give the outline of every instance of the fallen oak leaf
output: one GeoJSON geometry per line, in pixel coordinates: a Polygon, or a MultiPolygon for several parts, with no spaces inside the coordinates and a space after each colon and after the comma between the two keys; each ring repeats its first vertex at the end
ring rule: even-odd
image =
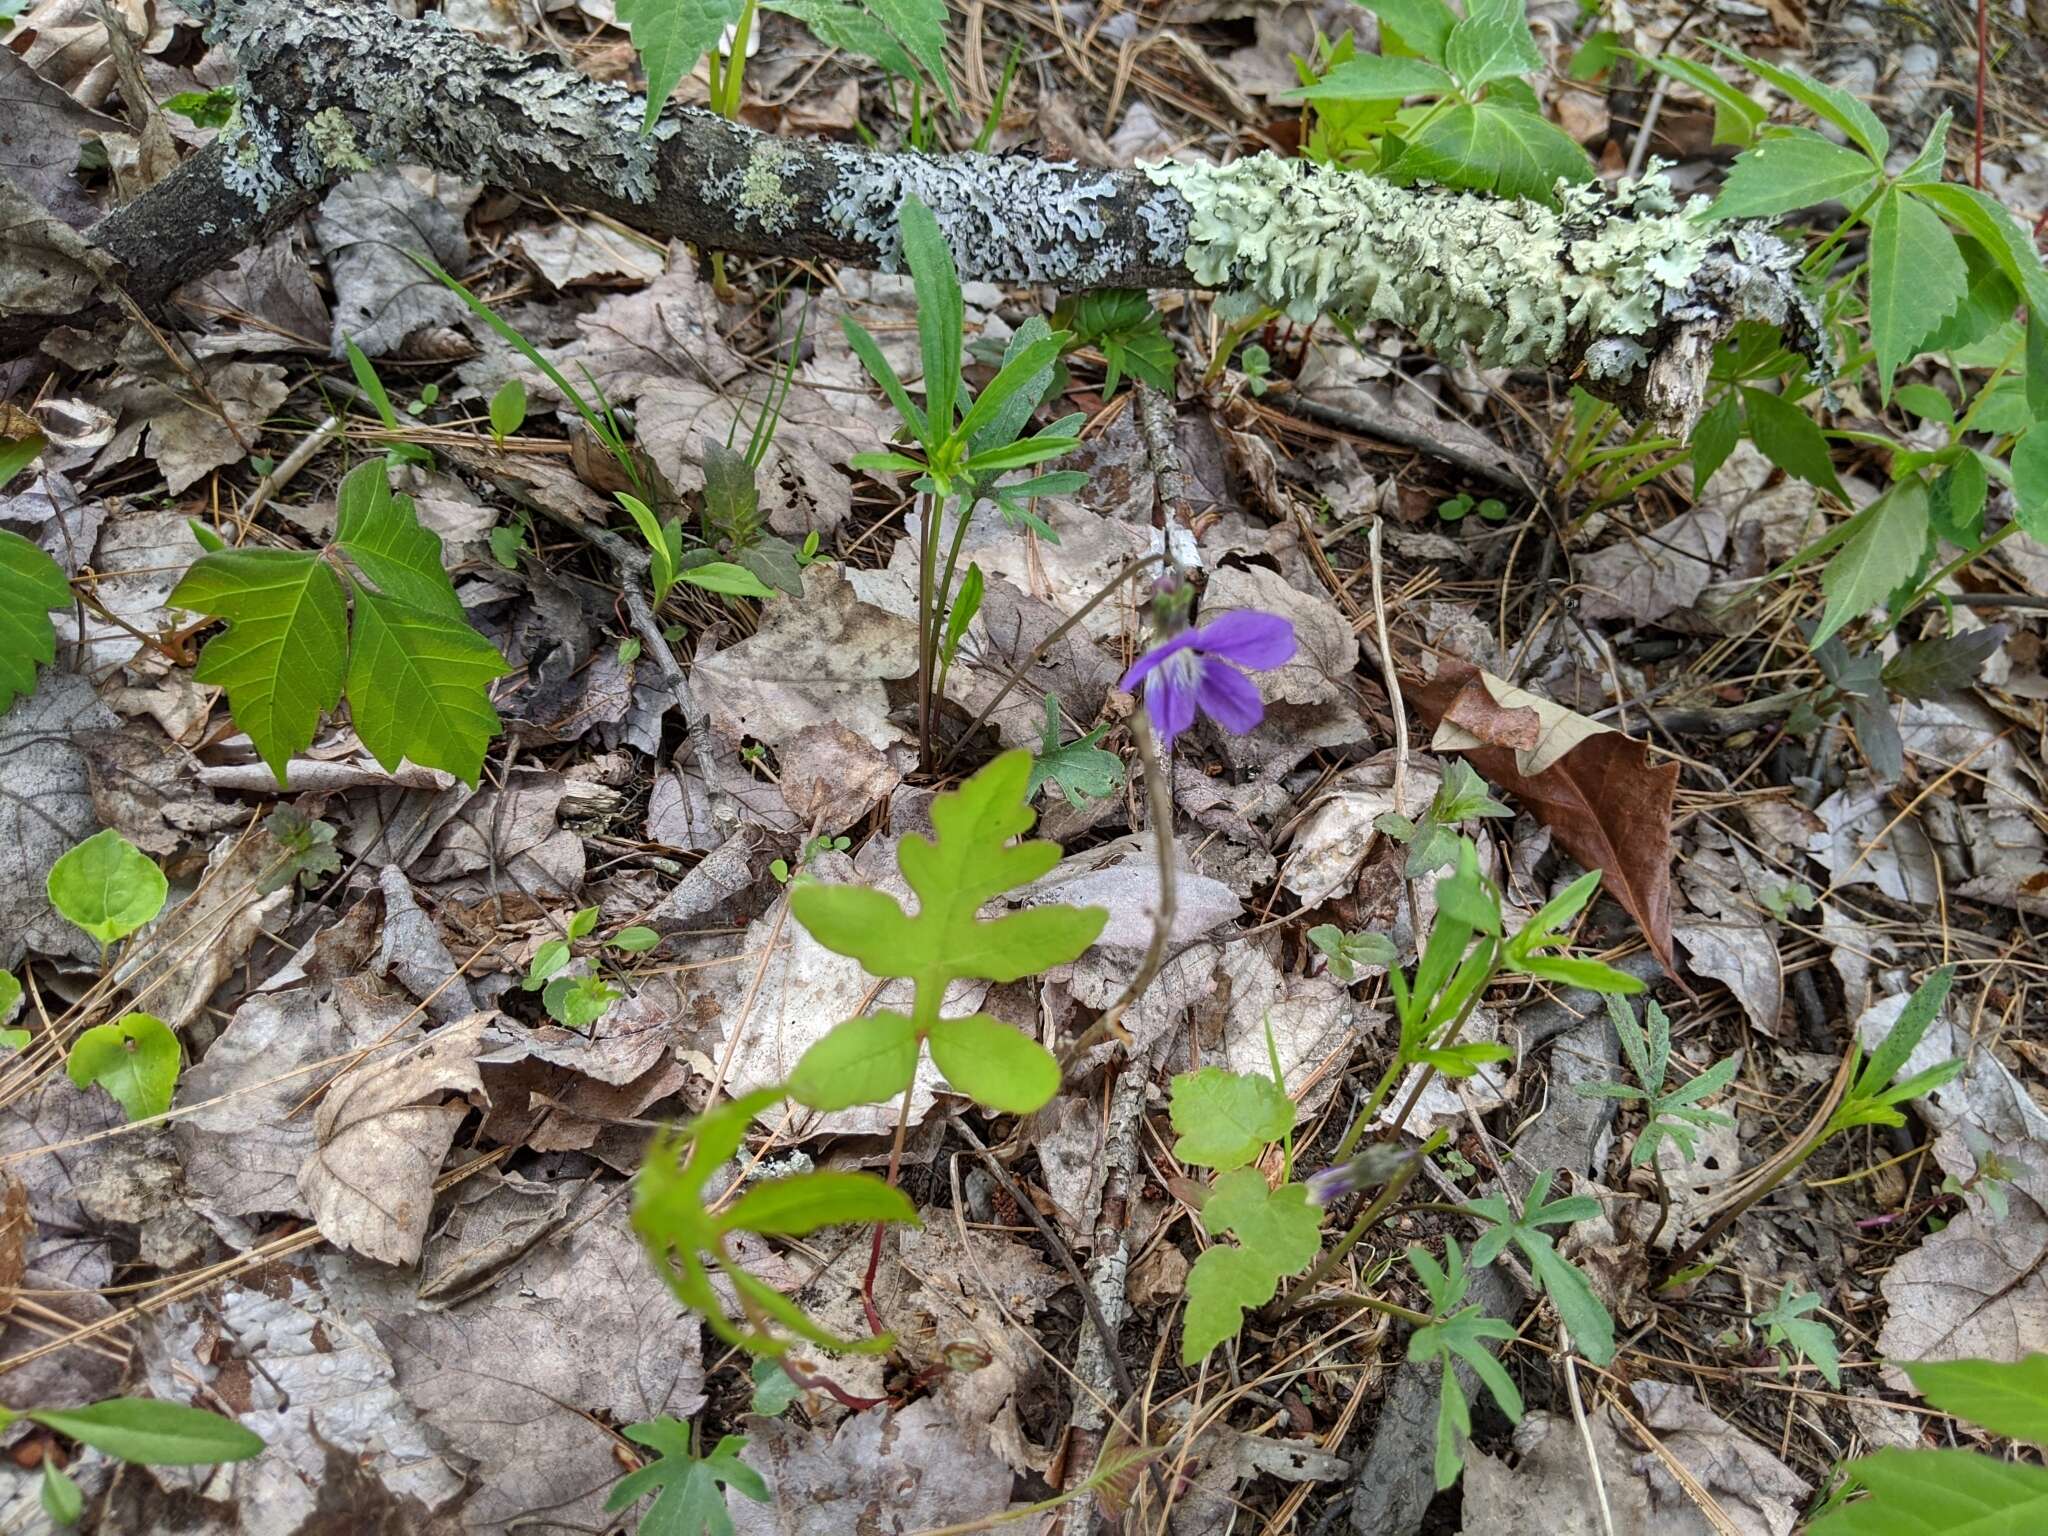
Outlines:
{"type": "Polygon", "coordinates": [[[1645,744],[1462,662],[1443,661],[1433,678],[1404,678],[1404,690],[1438,729],[1431,750],[1459,752],[1493,784],[1518,797],[1581,865],[1603,871],[1607,887],[1636,922],[1666,973],[1676,978],[1671,931],[1671,819],[1678,775],[1677,763],[1650,764],[1645,744]]]}
{"type": "Polygon", "coordinates": [[[475,1059],[490,1015],[482,1012],[442,1029],[395,1059],[363,1061],[330,1082],[315,1119],[316,1144],[299,1171],[298,1185],[324,1238],[384,1263],[410,1265],[419,1260],[433,1201],[433,1186],[457,1129],[471,1107],[465,1102],[441,1103],[443,1092],[483,1092],[475,1059]]]}

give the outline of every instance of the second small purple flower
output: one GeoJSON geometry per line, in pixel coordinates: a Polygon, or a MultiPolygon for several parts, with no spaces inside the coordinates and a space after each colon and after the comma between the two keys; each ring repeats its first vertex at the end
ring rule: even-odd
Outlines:
{"type": "Polygon", "coordinates": [[[1234,611],[1157,644],[1140,657],[1119,682],[1119,689],[1131,693],[1144,684],[1144,703],[1163,756],[1170,753],[1175,739],[1193,723],[1199,711],[1233,734],[1247,734],[1263,720],[1264,703],[1245,670],[1263,670],[1284,665],[1298,649],[1291,620],[1271,613],[1250,609],[1234,611]]]}

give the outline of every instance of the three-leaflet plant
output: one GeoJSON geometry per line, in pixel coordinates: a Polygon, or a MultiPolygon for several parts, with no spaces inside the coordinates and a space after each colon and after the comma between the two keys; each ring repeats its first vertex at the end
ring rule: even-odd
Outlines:
{"type": "Polygon", "coordinates": [[[944,992],[962,977],[1008,983],[1076,959],[1096,941],[1108,919],[1108,910],[1049,904],[987,920],[977,914],[989,900],[1047,874],[1060,858],[1060,846],[1045,840],[1010,842],[1028,831],[1036,818],[1024,795],[1033,759],[1022,749],[1005,753],[931,806],[936,841],[913,834],[901,839],[897,861],[920,906],[912,916],[889,894],[861,886],[802,882],[791,887],[791,913],[826,948],[855,959],[876,978],[909,978],[915,986],[910,1013],[887,1010],[844,1021],[804,1053],[786,1085],[789,1096],[812,1109],[834,1110],[887,1100],[910,1089],[923,1041],[949,1084],[984,1106],[1002,1113],[1029,1113],[1042,1107],[1058,1089],[1060,1069],[1051,1053],[1007,1022],[982,1014],[946,1018],[941,1012],[944,992]]]}
{"type": "Polygon", "coordinates": [[[372,461],[351,472],[341,486],[334,542],[322,552],[226,547],[208,534],[209,551],[194,563],[169,597],[169,604],[227,621],[228,629],[207,642],[193,676],[226,689],[232,713],[282,787],[290,760],[309,746],[322,716],[338,707],[346,687],[355,733],[387,772],[407,760],[477,783],[486,746],[501,727],[488,687],[511,669],[497,649],[470,625],[443,564],[440,538],[420,523],[410,496],[391,494],[383,461],[372,461]]]}

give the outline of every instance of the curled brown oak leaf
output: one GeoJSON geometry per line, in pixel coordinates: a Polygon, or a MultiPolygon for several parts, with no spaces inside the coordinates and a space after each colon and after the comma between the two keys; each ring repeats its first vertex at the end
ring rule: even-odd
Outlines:
{"type": "Polygon", "coordinates": [[[1431,750],[1459,752],[1491,783],[1515,796],[1552,831],[1559,844],[1582,865],[1602,871],[1606,887],[1635,920],[1665,972],[1676,977],[1671,938],[1671,820],[1678,775],[1677,763],[1651,764],[1645,744],[1462,662],[1442,661],[1433,677],[1404,679],[1404,690],[1437,729],[1431,750]]]}

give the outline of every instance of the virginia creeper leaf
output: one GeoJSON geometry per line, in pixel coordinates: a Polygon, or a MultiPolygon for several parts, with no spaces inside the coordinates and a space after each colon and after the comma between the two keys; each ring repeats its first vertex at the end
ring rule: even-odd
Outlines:
{"type": "Polygon", "coordinates": [[[1869,259],[1870,338],[1877,366],[1881,400],[1888,399],[1894,373],[1956,309],[1967,291],[1969,275],[1955,239],[1942,218],[1895,187],[1881,197],[1871,220],[1869,259]]]}
{"type": "Polygon", "coordinates": [[[428,611],[359,588],[355,598],[353,643],[347,671],[351,716],[364,745],[388,772],[405,760],[449,772],[473,787],[479,780],[484,750],[500,728],[500,719],[489,699],[488,684],[512,670],[497,650],[460,615],[428,611]]]}

